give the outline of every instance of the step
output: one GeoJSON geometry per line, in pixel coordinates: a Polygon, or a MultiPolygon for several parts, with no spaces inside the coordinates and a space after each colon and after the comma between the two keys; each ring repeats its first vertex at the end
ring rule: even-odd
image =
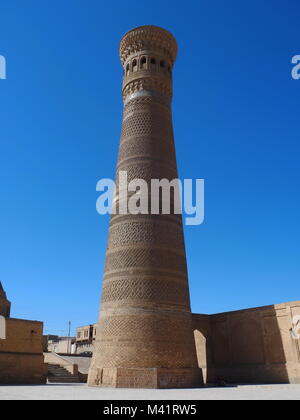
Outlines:
{"type": "Polygon", "coordinates": [[[48,375],[51,376],[58,376],[69,377],[73,377],[73,376],[72,374],[64,373],[66,372],[58,373],[54,374],[50,372],[50,374],[48,371],[48,375]]]}
{"type": "Polygon", "coordinates": [[[80,383],[80,381],[78,375],[74,375],[62,366],[61,365],[53,364],[48,364],[48,382],[65,383],[80,383]]]}
{"type": "Polygon", "coordinates": [[[70,380],[62,379],[56,379],[54,380],[50,378],[48,378],[48,382],[51,383],[80,383],[79,378],[78,380],[74,379],[68,379],[70,380]]]}
{"type": "Polygon", "coordinates": [[[63,374],[59,375],[50,375],[52,374],[48,375],[48,377],[56,378],[60,377],[69,378],[73,378],[78,376],[76,376],[63,374]]]}
{"type": "Polygon", "coordinates": [[[68,377],[48,377],[48,380],[51,381],[59,381],[57,382],[64,381],[70,381],[79,382],[79,378],[77,377],[70,377],[72,378],[68,377]]]}

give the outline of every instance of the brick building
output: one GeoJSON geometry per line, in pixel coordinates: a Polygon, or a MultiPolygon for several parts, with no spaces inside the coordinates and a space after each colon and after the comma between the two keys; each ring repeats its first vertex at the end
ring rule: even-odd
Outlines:
{"type": "Polygon", "coordinates": [[[43,322],[10,318],[10,303],[7,299],[6,295],[0,281],[0,318],[2,326],[2,330],[5,334],[0,339],[0,384],[37,384],[46,382],[47,372],[47,366],[44,362],[43,349],[43,322]]]}

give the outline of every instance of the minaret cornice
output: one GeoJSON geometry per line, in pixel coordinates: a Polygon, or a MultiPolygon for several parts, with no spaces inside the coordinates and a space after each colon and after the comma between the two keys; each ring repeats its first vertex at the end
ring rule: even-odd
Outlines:
{"type": "Polygon", "coordinates": [[[124,65],[128,57],[133,54],[143,51],[155,51],[165,57],[168,57],[171,61],[172,65],[174,64],[177,54],[178,49],[176,40],[170,32],[162,28],[151,25],[145,25],[133,29],[125,34],[120,43],[119,53],[122,64],[124,65]]]}

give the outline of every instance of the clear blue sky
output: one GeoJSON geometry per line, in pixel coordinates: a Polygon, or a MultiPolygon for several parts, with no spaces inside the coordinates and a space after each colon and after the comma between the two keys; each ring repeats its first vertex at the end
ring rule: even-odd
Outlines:
{"type": "Polygon", "coordinates": [[[298,0],[143,1],[57,0],[2,0],[0,7],[0,53],[7,59],[7,80],[0,80],[1,121],[0,166],[0,277],[12,302],[12,316],[45,321],[45,332],[66,334],[69,319],[76,326],[94,322],[97,318],[108,228],[108,217],[99,216],[94,208],[97,196],[95,185],[100,178],[114,176],[121,124],[121,85],[122,71],[118,56],[118,43],[124,33],[135,26],[153,24],[169,29],[178,40],[179,53],[174,72],[175,93],[173,103],[173,112],[179,172],[181,178],[205,178],[205,224],[185,228],[185,234],[193,312],[212,313],[299,299],[300,258],[299,137],[300,80],[291,79],[291,56],[300,54],[299,33],[300,5],[298,0]]]}

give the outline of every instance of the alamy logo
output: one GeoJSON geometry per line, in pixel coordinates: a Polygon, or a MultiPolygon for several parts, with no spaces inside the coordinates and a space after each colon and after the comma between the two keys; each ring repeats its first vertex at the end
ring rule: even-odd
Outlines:
{"type": "Polygon", "coordinates": [[[4,56],[0,55],[0,79],[6,79],[6,60],[4,56]]]}
{"type": "Polygon", "coordinates": [[[5,317],[1,316],[0,317],[0,339],[6,339],[6,322],[5,317]]]}
{"type": "Polygon", "coordinates": [[[196,179],[193,183],[193,179],[185,179],[182,181],[176,178],[171,180],[165,179],[152,179],[148,182],[143,179],[136,178],[128,182],[127,171],[120,171],[118,179],[116,183],[110,179],[102,179],[98,181],[96,188],[102,194],[97,198],[96,209],[100,215],[111,214],[134,215],[141,214],[145,215],[149,214],[153,215],[162,214],[166,215],[175,214],[186,214],[184,220],[186,225],[199,225],[203,223],[204,219],[204,179],[196,179]]]}
{"type": "Polygon", "coordinates": [[[295,55],[294,57],[293,55],[291,62],[293,63],[291,64],[296,64],[292,69],[291,75],[294,80],[298,80],[300,77],[300,55],[295,55]]]}
{"type": "Polygon", "coordinates": [[[292,318],[293,326],[291,332],[292,338],[296,340],[300,339],[300,315],[297,315],[292,318]]]}

